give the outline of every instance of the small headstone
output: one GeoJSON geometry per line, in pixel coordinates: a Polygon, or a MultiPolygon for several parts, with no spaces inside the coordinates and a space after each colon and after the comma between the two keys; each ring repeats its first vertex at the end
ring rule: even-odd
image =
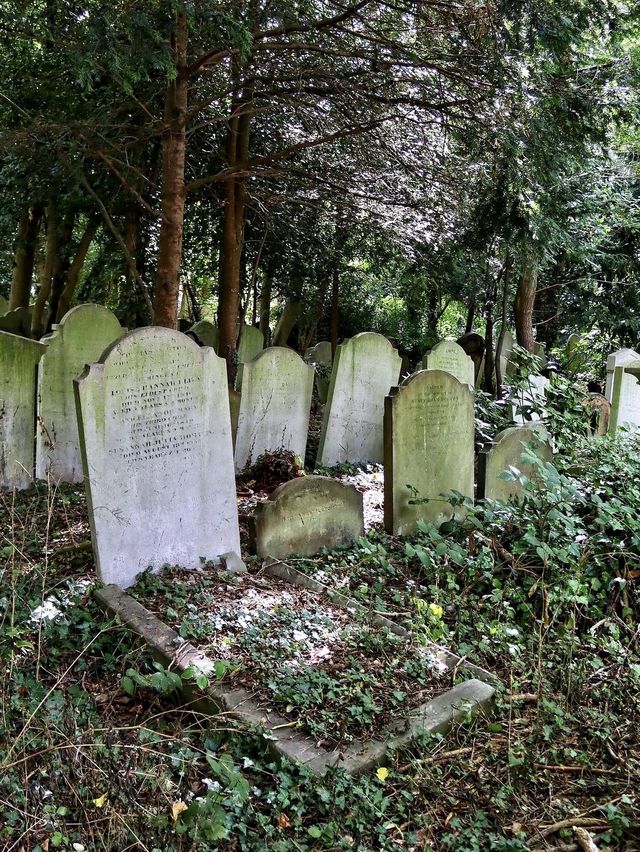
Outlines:
{"type": "Polygon", "coordinates": [[[20,307],[0,315],[0,331],[5,331],[17,335],[29,338],[31,337],[31,329],[32,307],[20,307]]]}
{"type": "Polygon", "coordinates": [[[415,532],[421,519],[438,525],[444,521],[465,516],[464,506],[452,506],[441,494],[454,491],[473,499],[474,487],[474,408],[473,393],[467,383],[462,383],[449,373],[439,370],[425,370],[412,374],[400,387],[394,387],[385,401],[384,424],[384,505],[385,527],[390,534],[405,535],[415,532]],[[412,503],[415,499],[425,503],[412,503]]]}
{"type": "Polygon", "coordinates": [[[614,432],[619,426],[623,426],[634,431],[640,430],[640,358],[615,368],[612,386],[612,395],[609,431],[614,432]]]}
{"type": "Polygon", "coordinates": [[[125,332],[114,314],[105,307],[91,304],[82,304],[70,310],[53,329],[52,334],[42,340],[47,345],[38,368],[36,450],[36,477],[43,480],[50,476],[55,480],[75,483],[82,482],[82,467],[74,398],[73,380],[81,374],[87,364],[97,361],[108,346],[125,332]]]}
{"type": "Polygon", "coordinates": [[[121,338],[105,352],[99,364],[91,364],[75,384],[89,514],[99,578],[105,583],[128,587],[147,566],[157,571],[168,563],[194,569],[204,561],[219,561],[222,555],[240,552],[239,532],[225,360],[218,357],[210,347],[201,347],[180,332],[153,327],[136,330],[121,338]]]}
{"type": "Polygon", "coordinates": [[[6,314],[9,310],[9,301],[4,296],[0,295],[0,316],[6,314]]]}
{"type": "Polygon", "coordinates": [[[523,496],[523,485],[517,480],[506,480],[500,477],[504,471],[514,468],[529,479],[534,479],[536,474],[536,465],[522,461],[522,455],[532,443],[535,447],[536,455],[544,461],[551,462],[553,454],[548,434],[544,426],[539,423],[535,425],[510,427],[498,434],[490,448],[481,452],[479,456],[479,480],[478,497],[505,501],[523,496]]]}
{"type": "Polygon", "coordinates": [[[522,424],[541,420],[539,409],[544,412],[546,395],[546,391],[550,385],[549,379],[540,375],[530,375],[528,381],[528,386],[517,391],[513,400],[512,407],[512,418],[515,423],[522,424]]]}
{"type": "Polygon", "coordinates": [[[384,398],[398,381],[401,367],[401,358],[388,340],[381,335],[369,332],[359,334],[337,347],[321,432],[317,462],[328,467],[343,463],[379,463],[383,461],[383,432],[384,398]]]}
{"type": "Polygon", "coordinates": [[[240,330],[237,353],[238,367],[235,384],[236,390],[241,390],[243,380],[244,366],[247,363],[255,359],[264,349],[264,335],[258,328],[243,324],[240,330]]]}
{"type": "Polygon", "coordinates": [[[44,344],[5,332],[0,333],[0,488],[11,489],[26,489],[33,483],[35,440],[36,372],[36,366],[46,348],[44,344]]]}
{"type": "Polygon", "coordinates": [[[330,341],[321,341],[314,346],[306,350],[304,357],[305,362],[313,365],[316,373],[315,378],[315,383],[319,401],[324,405],[327,400],[332,362],[332,350],[330,341]]]}
{"type": "Polygon", "coordinates": [[[574,333],[569,336],[566,345],[566,351],[567,367],[570,372],[575,374],[582,369],[587,359],[586,342],[582,335],[574,333]]]}
{"type": "Polygon", "coordinates": [[[472,360],[465,352],[463,348],[453,341],[444,340],[439,343],[422,358],[422,369],[440,369],[453,375],[461,382],[474,386],[474,364],[472,360]]]}
{"type": "Polygon", "coordinates": [[[217,351],[219,332],[216,326],[207,320],[200,320],[190,327],[186,333],[194,337],[201,345],[210,347],[217,351]]]}
{"type": "Polygon", "coordinates": [[[316,476],[303,476],[285,483],[277,488],[266,502],[259,505],[252,523],[252,543],[257,554],[263,557],[270,556],[283,559],[293,554],[314,555],[324,547],[331,549],[348,545],[364,534],[363,497],[354,486],[343,483],[328,477],[316,476]]]}
{"type": "Polygon", "coordinates": [[[252,361],[245,364],[236,437],[235,454],[236,469],[241,470],[253,463],[266,451],[289,450],[304,460],[314,377],[314,370],[294,350],[283,347],[271,347],[264,350],[252,361]]]}
{"type": "Polygon", "coordinates": [[[613,381],[614,372],[617,367],[623,367],[627,364],[634,362],[640,359],[640,354],[633,349],[623,348],[610,354],[607,359],[606,369],[607,373],[606,375],[605,396],[612,403],[613,381]]]}

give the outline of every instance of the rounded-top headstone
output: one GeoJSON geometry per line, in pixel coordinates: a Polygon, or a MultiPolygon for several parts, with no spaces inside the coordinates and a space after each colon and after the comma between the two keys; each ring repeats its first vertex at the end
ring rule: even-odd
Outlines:
{"type": "Polygon", "coordinates": [[[475,378],[474,363],[461,346],[454,341],[442,340],[434,348],[425,354],[422,363],[423,369],[438,369],[443,370],[453,375],[460,381],[473,387],[475,378]]]}
{"type": "Polygon", "coordinates": [[[524,492],[522,484],[518,479],[503,479],[501,474],[513,467],[530,480],[535,480],[537,473],[536,464],[523,461],[522,456],[529,445],[534,445],[537,456],[547,463],[553,459],[553,453],[547,430],[540,421],[529,425],[509,427],[498,433],[492,446],[481,454],[480,459],[481,474],[480,497],[505,501],[523,496],[524,492]]]}
{"type": "Polygon", "coordinates": [[[207,320],[200,320],[190,327],[186,333],[194,337],[201,345],[211,347],[217,351],[219,332],[216,326],[207,320]]]}

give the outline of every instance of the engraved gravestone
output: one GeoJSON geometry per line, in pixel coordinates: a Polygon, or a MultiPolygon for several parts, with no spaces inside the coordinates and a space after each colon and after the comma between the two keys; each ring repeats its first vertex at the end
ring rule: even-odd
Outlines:
{"type": "Polygon", "coordinates": [[[473,499],[474,485],[474,411],[473,394],[468,384],[459,382],[453,375],[440,370],[425,370],[412,374],[399,387],[394,387],[385,401],[384,422],[384,509],[385,527],[391,534],[406,535],[415,532],[421,519],[437,525],[453,517],[460,518],[466,513],[462,506],[452,506],[441,494],[454,490],[473,499]]]}
{"type": "Polygon", "coordinates": [[[614,432],[619,426],[623,426],[634,431],[640,430],[640,358],[634,361],[626,361],[624,365],[615,368],[612,386],[612,395],[609,431],[614,432]]]}
{"type": "Polygon", "coordinates": [[[252,361],[244,365],[243,382],[235,445],[236,470],[241,470],[253,463],[264,451],[290,450],[303,459],[305,455],[314,372],[293,349],[282,347],[271,347],[264,350],[252,361]]]}
{"type": "Polygon", "coordinates": [[[184,335],[169,329],[152,327],[133,331],[111,345],[98,364],[91,364],[75,384],[89,514],[98,572],[102,582],[128,587],[147,566],[157,571],[168,563],[196,569],[203,560],[216,561],[229,551],[240,552],[226,366],[210,347],[201,347],[184,335]]]}
{"type": "Polygon", "coordinates": [[[332,478],[312,475],[300,477],[285,483],[275,489],[267,501],[259,505],[251,524],[252,543],[256,553],[263,557],[269,556],[282,559],[294,554],[311,555],[318,553],[323,547],[331,549],[350,544],[364,534],[363,497],[353,485],[340,482],[332,478]]]}
{"type": "Polygon", "coordinates": [[[114,314],[105,307],[91,304],[82,304],[69,311],[53,329],[52,334],[42,340],[47,345],[38,368],[36,449],[36,477],[42,479],[52,476],[53,481],[82,482],[82,467],[74,398],[73,380],[80,375],[86,365],[98,360],[106,348],[124,332],[114,314]]]}
{"type": "Polygon", "coordinates": [[[211,347],[217,352],[219,333],[217,327],[212,323],[207,320],[200,320],[190,327],[186,333],[194,337],[201,345],[211,347]]]}
{"type": "Polygon", "coordinates": [[[501,473],[514,469],[530,480],[535,480],[537,469],[534,463],[523,461],[522,456],[532,444],[537,456],[547,463],[554,457],[546,428],[539,422],[533,425],[510,427],[500,432],[491,446],[479,454],[479,480],[478,497],[506,501],[512,498],[520,498],[524,493],[523,484],[517,479],[503,479],[501,473]]]}
{"type": "Polygon", "coordinates": [[[401,358],[388,340],[381,335],[369,332],[359,334],[337,347],[321,432],[317,462],[328,467],[343,463],[383,462],[383,425],[384,399],[391,387],[397,383],[401,367],[401,358]]]}
{"type": "Polygon", "coordinates": [[[8,489],[27,489],[33,481],[34,467],[36,383],[36,366],[46,348],[44,344],[5,332],[0,332],[0,487],[8,489]]]}
{"type": "Polygon", "coordinates": [[[459,381],[474,386],[474,365],[472,360],[466,353],[463,348],[453,341],[444,340],[439,343],[423,357],[422,365],[423,369],[439,369],[454,375],[459,381]]]}

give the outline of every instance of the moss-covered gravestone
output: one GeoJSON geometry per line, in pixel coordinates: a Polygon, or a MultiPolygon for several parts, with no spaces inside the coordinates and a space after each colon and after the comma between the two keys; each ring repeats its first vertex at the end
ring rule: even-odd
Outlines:
{"type": "Polygon", "coordinates": [[[190,327],[186,334],[194,337],[202,346],[209,346],[217,352],[219,333],[218,328],[212,323],[207,320],[200,320],[190,327]]]}
{"type": "Polygon", "coordinates": [[[397,383],[401,367],[401,358],[390,342],[383,335],[365,331],[337,347],[321,432],[318,453],[318,463],[327,466],[348,463],[383,462],[383,427],[384,399],[391,387],[397,383]]]}
{"type": "Polygon", "coordinates": [[[290,450],[304,460],[314,377],[313,368],[306,364],[294,350],[283,347],[271,347],[261,352],[253,361],[244,365],[243,380],[235,445],[236,470],[241,470],[254,462],[264,451],[290,450]]]}
{"type": "Polygon", "coordinates": [[[522,455],[531,447],[537,456],[548,463],[552,460],[553,454],[546,428],[540,423],[532,425],[526,425],[507,428],[497,435],[493,444],[479,454],[479,474],[478,497],[506,501],[524,496],[524,484],[518,479],[505,479],[502,475],[506,470],[514,475],[517,471],[528,479],[536,480],[537,468],[534,463],[523,461],[522,455]]]}
{"type": "Polygon", "coordinates": [[[385,528],[392,534],[403,535],[415,532],[420,519],[437,524],[465,514],[462,506],[452,506],[441,494],[454,490],[467,497],[474,498],[474,414],[473,393],[467,383],[462,383],[449,373],[439,370],[424,370],[413,374],[401,385],[393,389],[385,401],[384,422],[384,506],[385,528]]]}
{"type": "Polygon", "coordinates": [[[350,544],[364,534],[363,497],[354,486],[324,476],[304,476],[287,482],[276,488],[267,501],[259,505],[252,521],[251,535],[253,547],[259,556],[282,559],[294,554],[313,555],[325,547],[329,549],[350,544]]]}
{"type": "Polygon", "coordinates": [[[82,467],[74,397],[73,380],[81,374],[86,365],[99,359],[107,346],[122,335],[124,330],[113,313],[103,306],[84,304],[71,309],[53,329],[52,334],[42,340],[46,345],[38,370],[36,449],[36,477],[43,479],[51,477],[54,481],[82,482],[82,467]]]}
{"type": "Polygon", "coordinates": [[[115,343],[75,383],[89,514],[99,577],[105,583],[128,587],[145,568],[159,569],[168,563],[194,569],[204,560],[217,561],[223,554],[240,551],[227,380],[225,362],[208,347],[201,347],[181,333],[162,328],[145,328],[130,332],[115,343]]]}
{"type": "Polygon", "coordinates": [[[5,332],[0,332],[0,487],[7,489],[27,489],[33,481],[34,465],[35,433],[36,367],[46,348],[44,344],[5,332]]]}
{"type": "Polygon", "coordinates": [[[444,340],[439,343],[423,357],[422,365],[423,369],[439,369],[454,375],[459,381],[474,386],[474,365],[472,360],[466,353],[463,348],[453,341],[444,340]]]}

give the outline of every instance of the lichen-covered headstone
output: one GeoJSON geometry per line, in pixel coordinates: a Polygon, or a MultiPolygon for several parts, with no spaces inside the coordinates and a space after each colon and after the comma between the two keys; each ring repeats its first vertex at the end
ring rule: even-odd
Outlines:
{"type": "Polygon", "coordinates": [[[31,329],[32,307],[19,307],[0,315],[0,331],[4,331],[29,338],[31,337],[31,329]]]}
{"type": "Polygon", "coordinates": [[[457,491],[473,499],[474,485],[474,406],[472,390],[449,373],[439,370],[425,370],[412,374],[399,387],[394,387],[385,401],[384,424],[384,507],[385,527],[391,534],[404,535],[415,532],[420,518],[437,525],[454,517],[461,518],[466,513],[462,506],[453,506],[442,496],[443,492],[457,491]]]}
{"type": "Polygon", "coordinates": [[[550,385],[549,379],[540,375],[529,375],[528,380],[528,387],[516,390],[512,404],[512,418],[516,423],[521,424],[528,422],[539,421],[541,417],[539,412],[541,411],[544,417],[546,392],[550,385]]]}
{"type": "Polygon", "coordinates": [[[290,450],[304,460],[314,375],[314,371],[294,350],[283,347],[271,347],[261,352],[252,362],[245,363],[235,446],[236,469],[241,470],[252,463],[266,451],[290,450]]]}
{"type": "Polygon", "coordinates": [[[619,426],[623,426],[634,431],[640,430],[640,358],[634,361],[627,362],[623,365],[615,368],[612,386],[612,395],[609,431],[614,432],[619,426]]]}
{"type": "Polygon", "coordinates": [[[219,332],[216,326],[207,320],[200,320],[190,327],[186,333],[192,336],[202,345],[212,347],[216,352],[218,347],[219,332]]]}
{"type": "Polygon", "coordinates": [[[478,497],[505,501],[523,496],[524,490],[522,483],[517,479],[502,479],[503,472],[516,470],[525,477],[535,480],[537,469],[534,463],[523,461],[522,457],[532,444],[535,454],[544,461],[548,462],[552,460],[553,454],[547,430],[540,422],[533,425],[509,427],[498,434],[490,448],[479,454],[479,490],[478,497]]]}
{"type": "Polygon", "coordinates": [[[313,365],[316,372],[315,381],[319,401],[324,404],[327,400],[332,362],[332,350],[330,341],[320,341],[315,346],[306,350],[304,357],[305,362],[313,365]]]}
{"type": "Polygon", "coordinates": [[[240,547],[226,370],[225,362],[209,347],[200,347],[186,336],[170,329],[152,327],[136,330],[117,340],[75,383],[89,514],[99,576],[104,583],[128,587],[147,566],[157,571],[168,563],[194,569],[204,561],[215,561],[228,552],[240,553],[240,547]]]}
{"type": "MultiPolygon", "coordinates": [[[[606,372],[606,376],[605,395],[609,402],[613,402],[613,381],[615,369],[619,367],[623,367],[640,359],[640,354],[633,349],[623,348],[612,353],[607,357],[606,372]]],[[[627,381],[624,383],[630,386],[630,382],[627,381]]]]}
{"type": "Polygon", "coordinates": [[[0,487],[8,489],[27,489],[33,481],[35,441],[36,372],[36,366],[46,348],[44,344],[5,332],[0,332],[0,487]]]}
{"type": "Polygon", "coordinates": [[[73,380],[81,374],[87,364],[97,361],[108,346],[123,334],[124,330],[113,313],[103,306],[89,304],[82,304],[70,310],[53,329],[52,334],[42,340],[47,345],[38,368],[36,449],[36,477],[42,479],[50,477],[55,481],[82,482],[82,467],[74,397],[73,380]]]}
{"type": "Polygon", "coordinates": [[[463,348],[453,341],[444,340],[439,343],[423,357],[422,365],[423,369],[439,369],[454,375],[458,380],[471,386],[474,386],[474,365],[472,360],[465,352],[463,348]]]}
{"type": "Polygon", "coordinates": [[[381,335],[369,332],[359,334],[337,347],[321,432],[317,462],[328,467],[343,463],[380,463],[383,459],[383,430],[384,398],[398,381],[401,367],[401,358],[388,340],[381,335]]]}
{"type": "Polygon", "coordinates": [[[305,476],[289,481],[276,488],[267,501],[258,506],[252,524],[251,536],[254,549],[259,556],[283,559],[293,554],[310,555],[316,554],[324,547],[331,549],[353,543],[358,537],[364,534],[363,497],[354,486],[343,483],[328,477],[316,476],[305,476]]]}

